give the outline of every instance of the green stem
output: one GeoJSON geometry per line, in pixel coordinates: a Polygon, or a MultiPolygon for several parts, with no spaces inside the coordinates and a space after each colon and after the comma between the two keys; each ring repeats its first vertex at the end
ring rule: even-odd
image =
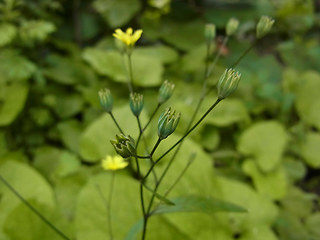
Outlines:
{"type": "Polygon", "coordinates": [[[235,68],[241,61],[253,48],[259,41],[257,39],[241,54],[240,56],[231,66],[230,68],[235,68]]]}
{"type": "Polygon", "coordinates": [[[152,158],[153,155],[159,145],[162,140],[163,139],[158,138],[158,139],[155,145],[150,154],[150,158],[152,158]]]}
{"type": "Polygon", "coordinates": [[[19,194],[17,190],[6,181],[4,177],[0,175],[0,179],[3,184],[17,197],[21,200],[23,204],[24,204],[34,213],[45,223],[53,230],[62,238],[66,240],[72,240],[69,238],[61,231],[56,227],[45,217],[35,208],[25,199],[19,194]]]}
{"type": "Polygon", "coordinates": [[[109,112],[109,113],[111,117],[118,129],[123,135],[124,133],[121,128],[114,116],[112,112],[109,112]]]}
{"type": "Polygon", "coordinates": [[[216,101],[204,114],[193,126],[186,134],[182,137],[171,147],[163,154],[159,157],[151,167],[144,178],[143,181],[147,178],[156,164],[164,157],[170,152],[179,144],[197,127],[204,119],[217,105],[222,99],[219,99],[219,97],[216,101]]]}
{"type": "Polygon", "coordinates": [[[128,53],[127,55],[128,61],[128,68],[129,84],[129,89],[132,94],[133,90],[133,72],[132,67],[131,54],[128,53]]]}
{"type": "Polygon", "coordinates": [[[108,216],[109,232],[110,240],[113,240],[112,222],[112,214],[111,212],[112,208],[111,208],[113,192],[115,178],[115,174],[114,171],[110,174],[112,174],[111,179],[110,185],[110,189],[107,205],[108,212],[108,216]]]}

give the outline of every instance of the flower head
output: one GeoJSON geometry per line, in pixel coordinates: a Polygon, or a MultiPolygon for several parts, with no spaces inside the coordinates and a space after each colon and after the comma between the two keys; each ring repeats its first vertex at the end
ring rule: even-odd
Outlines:
{"type": "Polygon", "coordinates": [[[130,99],[129,103],[131,110],[134,115],[138,117],[140,114],[142,110],[144,105],[143,96],[142,94],[136,93],[131,93],[130,95],[130,99]]]}
{"type": "Polygon", "coordinates": [[[159,118],[158,123],[158,135],[160,139],[164,139],[166,138],[175,131],[179,122],[181,114],[176,112],[177,111],[172,111],[170,107],[164,112],[163,112],[159,118]]]}
{"type": "Polygon", "coordinates": [[[102,163],[102,168],[106,170],[111,170],[113,171],[125,168],[127,165],[128,167],[128,162],[123,159],[122,157],[118,156],[112,156],[108,155],[102,160],[101,165],[102,163]]]}
{"type": "Polygon", "coordinates": [[[115,33],[113,33],[113,36],[117,39],[121,40],[126,46],[130,47],[134,46],[138,39],[140,38],[143,31],[143,30],[140,29],[133,32],[133,30],[132,28],[128,28],[125,33],[120,29],[119,28],[115,30],[115,33]]]}
{"type": "Polygon", "coordinates": [[[172,96],[175,85],[172,83],[166,80],[165,80],[163,84],[161,86],[159,90],[158,102],[161,104],[165,102],[172,96]]]}
{"type": "Polygon", "coordinates": [[[102,106],[105,111],[110,113],[112,111],[113,105],[113,98],[111,94],[110,90],[105,88],[106,89],[101,89],[98,94],[99,94],[99,98],[101,106],[102,106]]]}
{"type": "Polygon", "coordinates": [[[117,153],[124,158],[128,158],[135,155],[136,153],[136,148],[134,139],[129,135],[119,134],[121,135],[116,135],[116,140],[110,140],[111,143],[114,147],[117,153]]]}
{"type": "Polygon", "coordinates": [[[262,16],[259,21],[256,27],[256,35],[258,39],[262,38],[263,37],[270,32],[273,25],[275,21],[275,20],[267,16],[262,16]]]}
{"type": "Polygon", "coordinates": [[[235,71],[234,69],[230,68],[231,69],[226,69],[222,76],[220,78],[217,86],[218,90],[218,97],[219,99],[223,99],[227,97],[236,90],[237,87],[241,77],[241,75],[240,73],[235,71]]]}
{"type": "Polygon", "coordinates": [[[239,24],[239,20],[234,18],[230,18],[227,24],[226,28],[226,32],[227,36],[231,36],[232,35],[237,31],[239,24]]]}

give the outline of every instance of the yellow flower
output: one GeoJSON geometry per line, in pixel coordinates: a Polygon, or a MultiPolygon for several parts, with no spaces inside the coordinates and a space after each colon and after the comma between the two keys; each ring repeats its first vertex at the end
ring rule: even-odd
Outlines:
{"type": "Polygon", "coordinates": [[[102,160],[102,168],[106,170],[111,170],[113,171],[125,168],[128,164],[122,157],[118,156],[113,156],[107,155],[106,158],[102,160]]]}
{"type": "Polygon", "coordinates": [[[141,36],[143,30],[140,29],[133,32],[133,29],[131,28],[129,28],[125,31],[127,32],[124,32],[120,29],[116,29],[114,34],[113,32],[113,35],[114,37],[122,41],[125,45],[130,46],[134,46],[134,45],[141,36]]]}

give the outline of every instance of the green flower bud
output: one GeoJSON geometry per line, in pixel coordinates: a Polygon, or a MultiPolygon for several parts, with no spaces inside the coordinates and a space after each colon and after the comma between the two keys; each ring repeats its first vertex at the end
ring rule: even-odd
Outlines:
{"type": "Polygon", "coordinates": [[[124,158],[126,158],[137,155],[136,154],[136,148],[134,139],[129,135],[127,136],[123,134],[119,134],[121,135],[116,135],[116,140],[110,140],[111,144],[113,145],[117,153],[124,158]]]}
{"type": "Polygon", "coordinates": [[[239,20],[235,18],[230,18],[226,26],[226,32],[227,36],[231,36],[237,31],[239,24],[239,20]]]}
{"type": "Polygon", "coordinates": [[[144,106],[143,95],[138,93],[131,93],[130,96],[130,100],[129,102],[131,110],[135,116],[139,116],[144,106]]]}
{"type": "Polygon", "coordinates": [[[211,43],[214,39],[216,35],[216,26],[213,24],[206,24],[205,27],[205,36],[207,43],[211,43]]]}
{"type": "Polygon", "coordinates": [[[158,135],[161,140],[162,140],[166,138],[175,131],[176,128],[179,122],[181,114],[180,113],[176,113],[176,111],[171,111],[171,108],[169,108],[164,112],[163,112],[159,118],[158,123],[158,135]]]}
{"type": "Polygon", "coordinates": [[[161,87],[160,86],[159,93],[158,102],[161,104],[165,102],[172,96],[175,85],[172,83],[166,80],[165,80],[161,87]]]}
{"type": "Polygon", "coordinates": [[[265,36],[265,35],[269,33],[275,21],[271,18],[267,16],[262,16],[259,21],[256,28],[256,37],[259,39],[265,36]]]}
{"type": "Polygon", "coordinates": [[[236,90],[237,87],[240,80],[241,75],[240,73],[235,71],[234,69],[230,68],[231,69],[226,69],[222,76],[220,78],[217,86],[218,90],[218,98],[222,100],[223,99],[227,97],[236,90]]]}
{"type": "Polygon", "coordinates": [[[105,111],[110,113],[112,111],[113,105],[113,98],[111,94],[110,90],[105,88],[106,89],[101,89],[98,94],[99,94],[99,97],[100,103],[102,107],[105,111]]]}

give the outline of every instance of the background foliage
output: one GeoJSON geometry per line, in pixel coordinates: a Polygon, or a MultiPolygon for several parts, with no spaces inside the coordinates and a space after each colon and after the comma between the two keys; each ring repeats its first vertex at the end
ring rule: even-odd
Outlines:
{"type": "MultiPolygon", "coordinates": [[[[319,187],[320,149],[320,87],[319,2],[310,0],[255,0],[239,1],[205,0],[199,1],[141,0],[33,0],[2,0],[0,6],[0,172],[20,193],[64,232],[77,240],[106,239],[108,235],[105,204],[98,189],[107,196],[110,174],[101,170],[99,161],[107,154],[115,154],[109,141],[118,132],[113,123],[100,109],[97,93],[102,86],[110,88],[116,100],[115,115],[125,130],[134,136],[138,135],[134,117],[130,114],[125,74],[120,55],[116,49],[112,36],[113,29],[130,27],[144,29],[143,36],[133,54],[134,81],[138,89],[144,93],[146,107],[141,121],[146,122],[156,104],[155,96],[162,81],[167,78],[177,84],[174,96],[169,104],[183,114],[177,132],[158,148],[163,151],[183,133],[200,94],[205,57],[204,24],[208,22],[216,24],[218,28],[217,47],[229,17],[236,17],[242,22],[237,36],[230,41],[210,80],[213,87],[222,71],[234,61],[250,43],[254,34],[255,23],[261,15],[271,15],[277,20],[273,33],[262,41],[241,63],[238,68],[242,73],[242,80],[235,95],[221,103],[184,145],[167,177],[162,192],[166,189],[185,165],[191,154],[196,153],[196,159],[170,197],[192,194],[214,197],[230,201],[247,209],[247,213],[219,213],[215,214],[193,213],[174,213],[153,217],[148,228],[148,239],[171,239],[312,240],[320,239],[319,187]]],[[[0,240],[57,239],[57,235],[20,202],[4,185],[0,183],[0,240]]],[[[125,169],[117,174],[113,206],[115,239],[125,239],[131,227],[142,217],[138,197],[138,184],[125,169]]],[[[203,111],[211,104],[217,94],[213,90],[204,102],[203,111]]],[[[156,126],[148,130],[148,141],[155,142],[156,126]]]]}

